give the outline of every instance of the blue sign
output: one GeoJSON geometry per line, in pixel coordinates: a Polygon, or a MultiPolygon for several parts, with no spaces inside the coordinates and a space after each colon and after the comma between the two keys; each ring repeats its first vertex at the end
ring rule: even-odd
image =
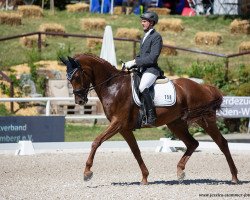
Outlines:
{"type": "Polygon", "coordinates": [[[65,116],[11,116],[9,117],[0,117],[0,143],[16,143],[20,140],[29,140],[33,142],[64,142],[64,132],[65,116]]]}
{"type": "Polygon", "coordinates": [[[246,96],[224,96],[223,98],[223,102],[221,106],[221,110],[216,114],[218,115],[227,118],[249,118],[250,116],[250,97],[246,96]]]}

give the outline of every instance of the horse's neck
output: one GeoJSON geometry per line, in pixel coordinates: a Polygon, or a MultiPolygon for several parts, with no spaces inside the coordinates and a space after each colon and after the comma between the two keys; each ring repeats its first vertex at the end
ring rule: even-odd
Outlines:
{"type": "Polygon", "coordinates": [[[100,99],[102,98],[103,94],[108,94],[108,88],[112,86],[113,82],[112,79],[116,77],[119,73],[120,71],[107,64],[106,62],[103,63],[98,60],[97,60],[94,58],[93,57],[92,64],[92,73],[93,75],[92,84],[95,88],[95,90],[97,94],[100,99]]]}

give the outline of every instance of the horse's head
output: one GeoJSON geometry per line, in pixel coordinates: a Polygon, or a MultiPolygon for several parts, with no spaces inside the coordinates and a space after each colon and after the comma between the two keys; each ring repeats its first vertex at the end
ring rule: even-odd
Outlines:
{"type": "Polygon", "coordinates": [[[61,61],[65,64],[67,68],[66,73],[67,71],[67,78],[70,82],[72,84],[74,96],[75,96],[75,103],[81,105],[83,105],[87,103],[88,99],[87,97],[90,86],[90,82],[81,66],[78,61],[70,57],[68,57],[68,60],[64,58],[60,58],[61,61]]]}

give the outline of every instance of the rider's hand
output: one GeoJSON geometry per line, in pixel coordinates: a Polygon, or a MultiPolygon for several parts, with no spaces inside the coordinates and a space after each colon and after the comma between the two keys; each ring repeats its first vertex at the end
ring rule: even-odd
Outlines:
{"type": "Polygon", "coordinates": [[[130,70],[132,67],[136,65],[136,64],[135,60],[130,60],[132,61],[125,62],[125,64],[124,64],[126,68],[126,69],[130,70]]]}

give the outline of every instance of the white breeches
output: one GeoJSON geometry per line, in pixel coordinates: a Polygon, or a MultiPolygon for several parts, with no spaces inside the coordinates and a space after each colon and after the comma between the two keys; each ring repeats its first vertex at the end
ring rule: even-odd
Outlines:
{"type": "Polygon", "coordinates": [[[148,88],[155,83],[155,82],[157,78],[157,76],[151,73],[147,73],[147,72],[143,74],[141,79],[139,87],[139,91],[142,93],[144,90],[144,89],[148,88]]]}

